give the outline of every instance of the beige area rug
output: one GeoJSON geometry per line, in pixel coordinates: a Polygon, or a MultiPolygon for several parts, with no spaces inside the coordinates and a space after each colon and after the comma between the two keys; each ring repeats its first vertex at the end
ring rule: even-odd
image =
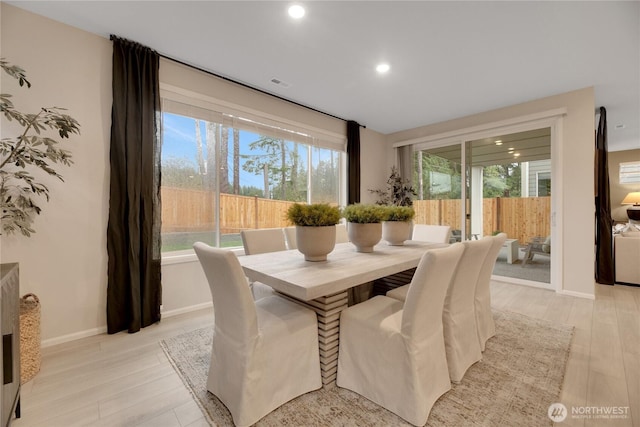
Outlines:
{"type": "MultiPolygon", "coordinates": [[[[558,402],[573,333],[573,327],[557,325],[511,312],[494,311],[497,333],[488,343],[482,360],[471,367],[460,384],[454,384],[452,389],[440,398],[433,407],[426,426],[540,426],[552,424],[547,415],[548,405],[558,402]]],[[[410,425],[394,414],[353,392],[337,387],[308,393],[293,400],[269,414],[258,422],[257,426],[400,426],[410,425]]],[[[203,328],[165,340],[161,344],[167,355],[212,426],[233,426],[232,419],[226,407],[213,395],[206,391],[206,387],[213,328],[203,328]]]]}

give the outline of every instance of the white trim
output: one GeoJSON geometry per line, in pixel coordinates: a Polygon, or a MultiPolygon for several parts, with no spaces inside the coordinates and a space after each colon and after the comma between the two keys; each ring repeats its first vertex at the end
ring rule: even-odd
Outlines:
{"type": "Polygon", "coordinates": [[[502,276],[492,275],[491,280],[504,283],[520,285],[531,287],[540,288],[552,291],[554,291],[554,287],[550,283],[540,282],[529,280],[517,278],[506,276],[502,276]]]}
{"type": "Polygon", "coordinates": [[[275,115],[269,113],[226,101],[214,98],[204,94],[191,91],[186,89],[161,82],[160,85],[161,93],[161,97],[174,101],[222,113],[228,113],[240,116],[245,116],[249,115],[248,119],[263,118],[270,121],[281,123],[290,127],[295,131],[302,130],[309,133],[312,138],[323,139],[330,144],[325,148],[336,149],[341,146],[340,151],[346,151],[346,135],[337,133],[275,115]]]}
{"type": "Polygon", "coordinates": [[[562,291],[557,291],[558,294],[576,297],[593,300],[595,300],[595,294],[589,294],[580,292],[565,290],[560,290],[562,291]]]}
{"type": "MultiPolygon", "coordinates": [[[[443,142],[443,145],[449,145],[450,142],[457,140],[482,139],[486,133],[486,137],[500,133],[514,133],[519,132],[521,127],[525,127],[522,130],[532,129],[536,122],[547,121],[567,114],[567,108],[564,107],[523,116],[516,117],[495,122],[492,122],[461,129],[416,138],[397,142],[392,145],[393,148],[406,145],[414,145],[426,143],[443,142]]],[[[437,146],[430,145],[431,149],[437,146]]]]}
{"type": "Polygon", "coordinates": [[[202,303],[186,307],[184,307],[164,312],[162,312],[162,318],[168,318],[179,315],[199,310],[207,308],[213,308],[213,303],[211,300],[210,302],[202,303]]]}
{"type": "MultiPolygon", "coordinates": [[[[167,252],[162,254],[161,265],[163,266],[167,265],[187,263],[198,262],[198,259],[193,249],[182,250],[184,251],[167,252]]],[[[233,252],[238,256],[244,256],[244,249],[241,247],[236,247],[228,249],[233,252]]]]}
{"type": "Polygon", "coordinates": [[[43,340],[41,344],[42,348],[50,347],[53,346],[93,336],[107,333],[107,326],[101,326],[103,327],[94,328],[70,334],[43,340]]]}

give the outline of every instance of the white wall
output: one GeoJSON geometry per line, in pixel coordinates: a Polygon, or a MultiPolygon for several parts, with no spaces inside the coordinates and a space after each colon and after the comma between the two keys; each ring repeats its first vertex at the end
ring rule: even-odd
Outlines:
{"type": "Polygon", "coordinates": [[[563,208],[562,229],[563,250],[561,256],[562,264],[561,291],[569,294],[590,297],[594,296],[594,186],[594,132],[595,112],[593,87],[562,94],[440,123],[408,130],[388,135],[388,144],[458,131],[464,129],[495,123],[557,109],[566,109],[561,132],[562,145],[561,156],[553,161],[560,161],[559,167],[560,177],[554,175],[554,181],[561,184],[560,195],[563,208]]]}
{"type": "MultiPolygon", "coordinates": [[[[72,151],[74,164],[71,168],[59,167],[58,171],[64,176],[65,182],[43,177],[51,192],[51,202],[42,201],[43,212],[36,219],[34,226],[36,232],[30,239],[19,236],[1,236],[2,262],[20,262],[21,294],[32,292],[39,296],[42,306],[42,336],[44,340],[70,335],[96,332],[105,326],[106,277],[107,271],[106,238],[105,234],[108,211],[108,178],[111,93],[111,43],[107,40],[23,11],[2,3],[1,44],[2,56],[12,63],[24,68],[33,86],[29,89],[19,87],[15,80],[3,75],[1,83],[2,92],[13,94],[14,105],[22,111],[38,112],[41,107],[59,106],[67,108],[69,114],[81,123],[81,135],[64,141],[63,147],[72,151]]],[[[16,135],[16,128],[2,121],[2,136],[16,135]]]]}

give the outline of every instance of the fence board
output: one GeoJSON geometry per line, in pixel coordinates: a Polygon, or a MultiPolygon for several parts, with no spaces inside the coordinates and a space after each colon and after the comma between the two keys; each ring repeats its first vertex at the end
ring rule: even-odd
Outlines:
{"type": "MultiPolygon", "coordinates": [[[[546,236],[550,234],[550,214],[551,202],[550,197],[530,197],[528,198],[492,198],[483,200],[483,226],[484,234],[489,235],[496,231],[506,232],[509,237],[518,239],[522,244],[537,236],[546,236]]],[[[162,207],[162,233],[184,231],[206,231],[215,229],[215,203],[214,192],[167,187],[161,187],[162,207]]],[[[294,202],[228,194],[220,194],[220,226],[222,234],[237,233],[242,229],[259,228],[285,227],[290,225],[285,217],[286,211],[294,202]]],[[[414,200],[415,223],[449,225],[454,229],[460,229],[460,199],[456,200],[414,200]]]]}

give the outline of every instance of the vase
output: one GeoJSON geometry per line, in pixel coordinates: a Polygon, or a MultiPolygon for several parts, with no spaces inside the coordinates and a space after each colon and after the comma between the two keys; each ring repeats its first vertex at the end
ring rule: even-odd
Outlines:
{"type": "Polygon", "coordinates": [[[332,252],[335,246],[336,234],[335,225],[329,226],[296,226],[296,239],[298,251],[302,253],[306,261],[326,261],[328,254],[332,252]]]}
{"type": "Polygon", "coordinates": [[[411,222],[407,221],[382,221],[382,240],[386,241],[388,245],[397,246],[404,245],[404,241],[410,239],[411,226],[411,222]]]}
{"type": "Polygon", "coordinates": [[[381,240],[382,234],[382,223],[350,223],[348,225],[348,232],[349,240],[355,245],[358,252],[365,252],[363,253],[373,252],[373,247],[381,240]]]}

